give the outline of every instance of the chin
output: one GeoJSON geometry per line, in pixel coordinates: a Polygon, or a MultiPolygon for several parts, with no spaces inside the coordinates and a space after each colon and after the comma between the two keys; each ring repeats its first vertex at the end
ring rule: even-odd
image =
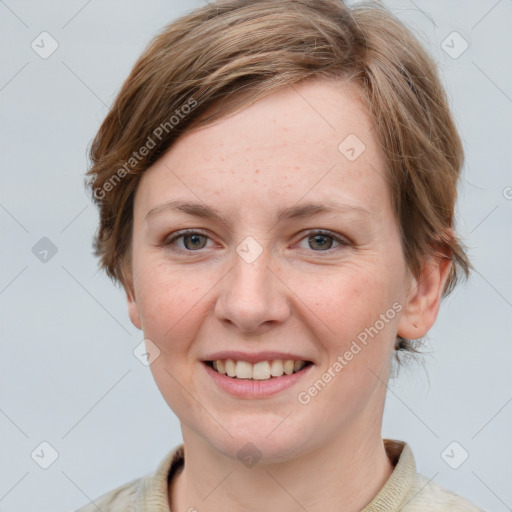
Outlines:
{"type": "Polygon", "coordinates": [[[286,425],[286,421],[281,417],[279,421],[272,421],[270,427],[268,421],[251,421],[249,425],[246,421],[238,422],[238,426],[233,423],[224,426],[231,436],[223,429],[219,427],[214,433],[202,433],[202,437],[209,443],[211,447],[227,457],[239,460],[248,467],[255,464],[275,464],[295,458],[299,451],[307,450],[304,440],[304,434],[290,430],[290,426],[296,428],[297,424],[286,425]]]}

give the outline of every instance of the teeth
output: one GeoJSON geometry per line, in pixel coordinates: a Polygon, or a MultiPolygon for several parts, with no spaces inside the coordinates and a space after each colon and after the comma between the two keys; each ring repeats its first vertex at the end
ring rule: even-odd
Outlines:
{"type": "Polygon", "coordinates": [[[225,362],[225,366],[226,372],[229,377],[235,377],[235,371],[236,365],[234,361],[230,359],[227,359],[225,362]]]}
{"type": "Polygon", "coordinates": [[[270,365],[268,361],[262,361],[264,362],[259,362],[253,365],[252,366],[252,378],[259,380],[265,380],[271,378],[270,369],[270,365]]]}
{"type": "Polygon", "coordinates": [[[284,373],[287,373],[285,374],[289,375],[293,373],[294,363],[292,360],[286,360],[283,365],[284,373]]]}
{"type": "Polygon", "coordinates": [[[294,361],[293,368],[293,372],[295,372],[301,369],[305,364],[303,361],[294,361]]]}
{"type": "Polygon", "coordinates": [[[278,377],[282,375],[283,373],[283,364],[282,360],[273,360],[270,365],[270,372],[273,377],[278,377]]]}
{"type": "Polygon", "coordinates": [[[228,359],[226,360],[217,360],[212,363],[214,369],[224,375],[241,379],[267,380],[273,377],[279,377],[284,374],[289,375],[302,369],[307,363],[302,360],[282,360],[262,361],[254,364],[244,361],[237,361],[228,359]]]}
{"type": "Polygon", "coordinates": [[[243,361],[237,361],[236,365],[235,374],[237,378],[252,378],[252,366],[250,363],[243,361]]]}

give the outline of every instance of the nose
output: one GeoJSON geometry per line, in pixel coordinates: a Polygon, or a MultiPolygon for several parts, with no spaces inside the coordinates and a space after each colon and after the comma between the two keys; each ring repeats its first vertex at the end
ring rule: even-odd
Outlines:
{"type": "Polygon", "coordinates": [[[259,331],[267,328],[271,325],[282,323],[289,317],[291,308],[290,291],[286,286],[278,272],[273,269],[275,265],[270,266],[272,262],[268,252],[264,250],[255,261],[248,262],[237,253],[234,254],[231,271],[227,275],[218,285],[221,286],[215,308],[216,317],[223,322],[237,326],[240,331],[246,333],[259,331]]]}

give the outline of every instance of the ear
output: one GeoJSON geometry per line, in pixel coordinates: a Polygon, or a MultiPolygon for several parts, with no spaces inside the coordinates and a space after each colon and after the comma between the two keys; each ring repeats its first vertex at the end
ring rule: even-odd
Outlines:
{"type": "Polygon", "coordinates": [[[450,258],[446,255],[438,254],[427,261],[423,264],[420,275],[416,278],[412,278],[408,292],[407,300],[399,321],[397,334],[402,337],[408,339],[417,339],[423,337],[430,329],[436,320],[445,284],[449,275],[452,263],[450,258]]]}
{"type": "Polygon", "coordinates": [[[129,318],[134,326],[140,330],[142,330],[142,325],[141,318],[134,290],[133,281],[131,271],[128,270],[128,272],[123,272],[123,286],[125,291],[128,307],[129,318]]]}

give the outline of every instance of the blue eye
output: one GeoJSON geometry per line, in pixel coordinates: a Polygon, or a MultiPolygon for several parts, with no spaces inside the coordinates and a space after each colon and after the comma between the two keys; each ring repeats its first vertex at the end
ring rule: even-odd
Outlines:
{"type": "MultiPolygon", "coordinates": [[[[185,252],[193,252],[199,249],[203,249],[205,247],[204,240],[210,238],[205,234],[196,230],[186,230],[178,233],[172,238],[166,240],[162,245],[166,247],[175,244],[173,243],[180,239],[183,239],[185,248],[185,252]],[[191,241],[188,244],[187,241],[191,241]]],[[[184,249],[178,248],[178,252],[184,249]]]]}
{"type": "Polygon", "coordinates": [[[319,250],[314,249],[314,252],[331,252],[337,248],[337,247],[332,248],[333,241],[339,245],[337,246],[347,246],[349,245],[348,241],[328,231],[321,230],[317,230],[309,233],[304,239],[306,239],[310,248],[314,248],[316,246],[319,250]]]}
{"type": "MultiPolygon", "coordinates": [[[[209,236],[204,232],[192,229],[177,232],[174,236],[163,241],[160,245],[162,247],[168,247],[175,246],[170,249],[179,253],[188,253],[197,252],[206,247],[209,236]],[[176,247],[176,242],[182,238],[184,247],[176,247]]],[[[309,248],[318,253],[331,253],[341,247],[347,246],[351,244],[345,239],[329,231],[321,230],[316,230],[308,233],[301,240],[307,240],[309,248]],[[333,243],[338,244],[333,249],[333,243]]]]}

